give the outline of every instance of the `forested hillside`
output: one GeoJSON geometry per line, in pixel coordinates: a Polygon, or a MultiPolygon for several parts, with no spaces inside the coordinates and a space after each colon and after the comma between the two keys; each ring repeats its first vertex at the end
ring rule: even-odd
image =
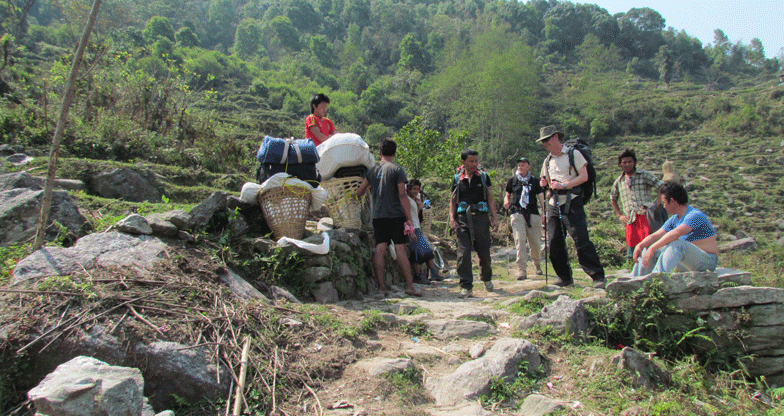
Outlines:
{"type": "MultiPolygon", "coordinates": [[[[665,19],[653,9],[642,6],[614,15],[595,5],[553,0],[511,1],[268,0],[180,0],[160,1],[104,0],[80,76],[63,150],[64,156],[125,161],[147,161],[220,172],[253,172],[253,153],[263,135],[301,136],[309,98],[314,92],[327,92],[332,102],[328,113],[340,131],[356,131],[372,143],[398,132],[416,116],[422,116],[421,126],[445,137],[452,134],[482,151],[487,165],[499,165],[512,153],[542,152],[531,143],[542,125],[555,124],[594,143],[629,135],[651,137],[702,129],[716,135],[782,136],[784,120],[780,93],[773,92],[782,58],[766,59],[763,45],[755,38],[748,44],[732,44],[719,28],[712,39],[697,39],[667,27],[665,19]]],[[[0,142],[46,148],[51,139],[71,59],[91,6],[87,1],[6,0],[0,3],[3,56],[1,65],[0,142]]]]}

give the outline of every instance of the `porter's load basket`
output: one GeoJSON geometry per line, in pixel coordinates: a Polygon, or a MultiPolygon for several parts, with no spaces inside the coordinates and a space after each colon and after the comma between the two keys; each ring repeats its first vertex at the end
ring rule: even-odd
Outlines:
{"type": "Polygon", "coordinates": [[[353,177],[335,178],[322,182],[321,185],[328,193],[328,197],[325,203],[332,219],[335,228],[361,228],[362,222],[362,209],[365,204],[366,197],[364,196],[358,201],[355,195],[363,181],[362,177],[351,176],[353,177]]]}
{"type": "Polygon", "coordinates": [[[300,240],[303,236],[312,195],[310,190],[301,186],[284,184],[259,193],[257,197],[265,218],[276,240],[282,237],[287,237],[300,240]]]}

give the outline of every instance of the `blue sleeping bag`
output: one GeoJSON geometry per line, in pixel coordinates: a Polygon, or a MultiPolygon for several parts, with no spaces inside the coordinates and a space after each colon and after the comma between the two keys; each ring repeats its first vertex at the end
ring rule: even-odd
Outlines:
{"type": "Polygon", "coordinates": [[[262,183],[271,176],[277,173],[285,172],[302,180],[310,182],[316,187],[321,180],[321,176],[316,167],[319,157],[315,144],[309,139],[283,139],[266,136],[257,152],[257,157],[259,164],[256,175],[258,183],[262,183]]]}
{"type": "Polygon", "coordinates": [[[311,139],[290,139],[275,138],[270,136],[266,136],[257,152],[257,158],[260,164],[316,164],[319,160],[319,156],[315,145],[311,139]]]}

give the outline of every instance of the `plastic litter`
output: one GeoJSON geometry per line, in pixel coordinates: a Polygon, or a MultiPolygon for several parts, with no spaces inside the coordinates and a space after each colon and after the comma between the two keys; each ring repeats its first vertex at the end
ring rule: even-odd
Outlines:
{"type": "Polygon", "coordinates": [[[308,251],[315,254],[326,254],[329,252],[330,244],[330,238],[328,233],[322,233],[323,236],[323,240],[321,244],[316,244],[310,243],[305,241],[287,237],[281,237],[276,244],[280,247],[284,247],[290,245],[294,245],[300,248],[308,251]]]}

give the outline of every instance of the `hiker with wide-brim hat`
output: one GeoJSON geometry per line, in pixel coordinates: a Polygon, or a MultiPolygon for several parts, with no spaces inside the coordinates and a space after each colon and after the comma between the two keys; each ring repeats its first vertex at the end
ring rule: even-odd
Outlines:
{"type": "Polygon", "coordinates": [[[567,232],[575,242],[579,264],[592,279],[594,288],[604,288],[606,284],[604,269],[596,249],[589,236],[583,198],[579,186],[588,180],[587,161],[580,151],[573,151],[573,163],[568,154],[569,148],[561,143],[565,134],[552,125],[540,128],[540,136],[536,141],[542,144],[550,154],[545,158],[540,175],[540,185],[550,191],[546,210],[549,257],[554,270],[559,277],[556,286],[569,286],[574,283],[565,238],[567,232]]]}
{"type": "Polygon", "coordinates": [[[545,126],[540,129],[540,137],[535,141],[538,143],[550,138],[551,137],[557,133],[561,142],[564,136],[564,133],[560,131],[554,126],[545,126]]]}

